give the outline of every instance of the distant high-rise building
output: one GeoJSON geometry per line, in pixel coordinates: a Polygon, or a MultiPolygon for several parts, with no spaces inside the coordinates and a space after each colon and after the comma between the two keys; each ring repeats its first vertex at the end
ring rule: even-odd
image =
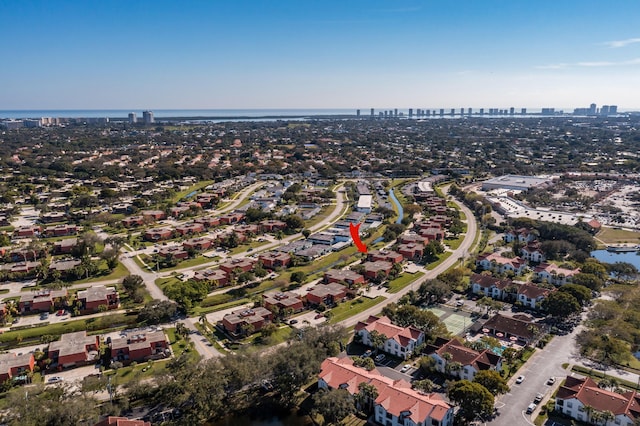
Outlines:
{"type": "Polygon", "coordinates": [[[143,111],[143,120],[144,124],[151,124],[155,122],[154,120],[154,116],[152,111],[143,111]]]}
{"type": "Polygon", "coordinates": [[[463,116],[464,114],[464,108],[460,108],[460,115],[463,116]]]}
{"type": "Polygon", "coordinates": [[[590,106],[589,110],[589,114],[594,115],[597,113],[596,108],[597,110],[597,105],[594,103],[593,102],[590,106]]]}
{"type": "Polygon", "coordinates": [[[527,111],[526,108],[521,108],[521,113],[522,115],[526,115],[527,111]]]}
{"type": "Polygon", "coordinates": [[[607,105],[603,105],[599,111],[600,115],[609,115],[609,106],[607,105]]]}
{"type": "Polygon", "coordinates": [[[467,113],[468,115],[472,115],[472,108],[470,107],[466,110],[468,111],[467,113]]]}
{"type": "Polygon", "coordinates": [[[397,117],[398,117],[398,110],[396,107],[394,110],[394,116],[397,117]]]}
{"type": "Polygon", "coordinates": [[[132,112],[128,114],[128,119],[129,123],[133,123],[131,124],[137,123],[137,117],[136,113],[132,112]]]}
{"type": "MultiPolygon", "coordinates": [[[[541,110],[541,114],[544,115],[554,115],[555,113],[555,108],[542,108],[541,110]]],[[[595,104],[593,104],[594,110],[595,112],[595,104]]]]}
{"type": "Polygon", "coordinates": [[[374,116],[375,111],[373,107],[372,109],[371,107],[370,112],[371,117],[375,117],[374,116]]]}
{"type": "Polygon", "coordinates": [[[480,108],[479,110],[479,114],[482,115],[484,115],[484,108],[480,108]]]}
{"type": "Polygon", "coordinates": [[[426,112],[426,116],[430,116],[431,114],[431,110],[427,109],[426,112]]]}
{"type": "Polygon", "coordinates": [[[439,111],[439,115],[442,116],[444,115],[444,110],[442,107],[439,111]]]}
{"type": "Polygon", "coordinates": [[[515,109],[514,107],[510,107],[509,111],[510,115],[514,115],[515,113],[515,109]]]}
{"type": "Polygon", "coordinates": [[[450,109],[450,114],[451,116],[455,115],[455,109],[453,108],[450,109]]]}
{"type": "Polygon", "coordinates": [[[409,110],[409,118],[412,118],[413,116],[413,110],[411,107],[409,110]]]}
{"type": "Polygon", "coordinates": [[[24,127],[31,128],[43,127],[42,126],[42,121],[39,119],[24,119],[23,122],[24,127]]]}
{"type": "Polygon", "coordinates": [[[610,105],[609,108],[609,114],[612,115],[616,115],[617,113],[617,105],[610,105]]]}
{"type": "Polygon", "coordinates": [[[359,117],[360,117],[361,113],[360,109],[357,109],[356,112],[356,116],[359,117]]]}

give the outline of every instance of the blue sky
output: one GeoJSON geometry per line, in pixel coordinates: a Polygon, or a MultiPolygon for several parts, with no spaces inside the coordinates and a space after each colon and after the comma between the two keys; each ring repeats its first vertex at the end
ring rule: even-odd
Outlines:
{"type": "Polygon", "coordinates": [[[1,69],[0,109],[269,108],[359,108],[542,107],[571,108],[596,104],[617,104],[621,110],[640,109],[640,1],[508,0],[413,1],[343,0],[194,0],[174,1],[90,0],[62,1],[0,0],[0,40],[4,40],[1,69]]]}

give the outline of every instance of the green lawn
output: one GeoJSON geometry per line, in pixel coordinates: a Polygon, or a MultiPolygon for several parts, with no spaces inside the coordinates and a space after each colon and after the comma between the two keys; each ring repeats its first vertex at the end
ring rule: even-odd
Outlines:
{"type": "Polygon", "coordinates": [[[374,299],[372,299],[361,297],[357,299],[351,300],[341,303],[337,306],[329,311],[331,315],[328,322],[334,324],[342,321],[350,317],[366,310],[382,302],[382,301],[387,299],[383,296],[379,296],[374,299]]]}
{"type": "Polygon", "coordinates": [[[240,298],[242,299],[231,300],[227,302],[223,303],[218,303],[211,305],[205,304],[204,300],[202,306],[198,306],[191,309],[190,314],[193,316],[198,316],[200,315],[218,311],[228,309],[245,304],[250,302],[250,299],[246,298],[240,298]]]}
{"type": "Polygon", "coordinates": [[[281,325],[276,331],[275,333],[270,336],[266,339],[263,338],[259,332],[252,335],[241,341],[246,345],[242,348],[247,348],[249,351],[256,350],[260,351],[267,347],[271,347],[284,342],[290,337],[292,332],[292,328],[286,325],[281,325]]]}
{"type": "Polygon", "coordinates": [[[211,258],[205,257],[201,255],[197,255],[196,257],[179,262],[176,266],[168,268],[160,268],[160,271],[164,272],[169,271],[185,268],[196,267],[216,260],[220,258],[216,256],[211,258]]]}
{"type": "Polygon", "coordinates": [[[207,181],[203,181],[199,182],[185,190],[179,192],[174,195],[171,200],[172,203],[176,203],[185,197],[185,196],[194,191],[198,191],[213,183],[215,181],[211,180],[205,180],[207,181]]]}
{"type": "Polygon", "coordinates": [[[432,270],[447,259],[447,258],[451,256],[453,254],[450,252],[446,252],[439,255],[439,259],[436,261],[431,263],[426,266],[426,269],[431,270],[432,270]]]}
{"type": "Polygon", "coordinates": [[[602,241],[602,243],[607,244],[635,243],[636,244],[640,243],[640,232],[617,229],[607,227],[603,227],[596,235],[596,239],[602,241]]]}
{"type": "MultiPolygon", "coordinates": [[[[119,262],[115,269],[106,275],[102,275],[94,277],[88,279],[84,279],[72,282],[72,284],[77,284],[90,283],[99,281],[112,280],[123,278],[131,273],[126,269],[126,267],[119,262]]],[[[106,266],[106,262],[101,264],[102,272],[107,272],[106,266]]]]}
{"type": "Polygon", "coordinates": [[[411,283],[415,281],[425,274],[422,272],[417,272],[414,274],[405,273],[400,276],[394,280],[390,282],[388,291],[391,293],[396,293],[404,288],[411,283]]]}
{"type": "Polygon", "coordinates": [[[230,254],[233,255],[245,252],[250,248],[254,250],[262,246],[269,244],[271,242],[264,240],[266,241],[261,242],[257,241],[253,241],[247,244],[243,244],[230,250],[230,254]]]}
{"type": "Polygon", "coordinates": [[[64,322],[39,326],[17,330],[13,330],[0,334],[0,342],[5,350],[10,347],[16,347],[22,344],[36,344],[40,341],[40,337],[45,335],[58,336],[67,333],[86,330],[91,334],[101,334],[107,330],[121,328],[126,328],[137,324],[137,312],[130,314],[118,314],[106,315],[102,317],[69,320],[64,322]]]}
{"type": "Polygon", "coordinates": [[[465,235],[461,235],[454,239],[446,239],[445,241],[446,245],[447,245],[453,250],[457,249],[465,239],[465,235]]]}

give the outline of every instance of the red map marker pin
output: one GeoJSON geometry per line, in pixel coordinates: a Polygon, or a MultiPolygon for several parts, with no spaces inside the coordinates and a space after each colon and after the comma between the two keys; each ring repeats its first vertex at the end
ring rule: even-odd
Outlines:
{"type": "Polygon", "coordinates": [[[359,233],[359,228],[361,224],[359,222],[356,226],[352,223],[350,223],[350,233],[353,240],[359,252],[366,253],[367,253],[367,248],[365,244],[361,241],[359,233]]]}

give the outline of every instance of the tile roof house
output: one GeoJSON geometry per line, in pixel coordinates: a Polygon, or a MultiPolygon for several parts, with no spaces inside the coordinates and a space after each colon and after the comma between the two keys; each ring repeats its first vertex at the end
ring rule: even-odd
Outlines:
{"type": "Polygon", "coordinates": [[[54,237],[76,235],[78,232],[78,227],[75,225],[70,225],[65,224],[61,225],[51,226],[45,228],[42,232],[43,236],[48,237],[54,237]]]}
{"type": "Polygon", "coordinates": [[[365,277],[353,271],[349,270],[331,269],[326,271],[323,279],[325,284],[334,283],[346,283],[350,285],[361,284],[365,284],[365,277]]]}
{"type": "Polygon", "coordinates": [[[386,250],[373,250],[367,253],[367,260],[372,262],[379,261],[385,261],[393,263],[401,263],[404,259],[402,254],[394,251],[386,250]]]}
{"type": "Polygon", "coordinates": [[[149,422],[141,420],[131,420],[125,417],[118,417],[110,416],[95,424],[94,426],[150,426],[153,425],[149,422]]]}
{"type": "Polygon", "coordinates": [[[593,416],[596,412],[601,413],[607,411],[613,414],[614,418],[606,422],[607,425],[635,426],[640,418],[640,395],[634,391],[627,391],[623,393],[617,393],[599,388],[596,382],[589,377],[579,378],[567,376],[565,382],[558,390],[555,401],[555,410],[577,420],[593,424],[602,424],[593,416]]]}
{"type": "Polygon", "coordinates": [[[478,294],[493,298],[495,299],[504,300],[508,298],[507,294],[508,290],[514,285],[512,280],[508,279],[502,279],[494,277],[490,275],[478,274],[473,274],[470,279],[471,286],[473,294],[478,294]]]}
{"type": "Polygon", "coordinates": [[[166,259],[177,259],[181,260],[185,259],[189,257],[189,253],[181,246],[164,246],[158,250],[158,256],[162,257],[166,259]]]}
{"type": "Polygon", "coordinates": [[[288,267],[291,262],[292,258],[288,253],[278,252],[268,252],[266,253],[262,253],[258,256],[258,260],[262,263],[264,267],[269,269],[284,268],[288,267]]]}
{"type": "Polygon", "coordinates": [[[394,380],[383,375],[376,369],[370,371],[354,366],[351,358],[337,358],[333,357],[325,359],[321,365],[321,371],[318,376],[318,388],[323,389],[345,389],[352,395],[359,393],[359,383],[366,383],[375,387],[378,395],[373,402],[376,422],[381,425],[404,426],[429,425],[448,426],[453,425],[453,409],[440,395],[435,393],[426,394],[413,391],[409,383],[403,380],[394,380]]]}
{"type": "Polygon", "coordinates": [[[508,271],[518,275],[522,274],[526,267],[526,262],[519,257],[511,258],[502,257],[499,253],[490,253],[477,256],[476,265],[484,270],[490,270],[499,273],[503,273],[508,271]]]}
{"type": "Polygon", "coordinates": [[[386,276],[391,272],[393,265],[392,263],[385,261],[377,261],[373,262],[366,262],[363,264],[364,268],[364,273],[365,277],[369,279],[375,279],[379,272],[383,272],[386,276]]]}
{"type": "Polygon", "coordinates": [[[14,238],[22,238],[33,237],[37,235],[41,232],[41,227],[39,226],[23,226],[14,230],[13,235],[14,238]]]}
{"type": "Polygon", "coordinates": [[[512,317],[508,317],[501,314],[497,314],[482,325],[482,329],[487,328],[491,334],[503,338],[515,337],[521,342],[525,344],[531,343],[543,335],[544,329],[540,324],[536,324],[527,315],[515,315],[512,317]]]}
{"type": "Polygon", "coordinates": [[[150,359],[159,359],[166,358],[170,353],[169,346],[165,332],[161,330],[153,332],[134,334],[125,337],[112,340],[110,345],[111,357],[112,361],[117,361],[122,362],[126,365],[133,361],[139,362],[146,361],[150,359]]]}
{"type": "Polygon", "coordinates": [[[403,255],[405,259],[410,260],[415,260],[420,259],[423,255],[424,249],[424,245],[417,243],[408,243],[406,244],[400,244],[397,249],[399,253],[403,255]]]}
{"type": "Polygon", "coordinates": [[[502,367],[502,358],[490,350],[486,349],[480,352],[467,347],[460,341],[456,338],[450,339],[437,338],[433,344],[427,346],[424,352],[430,356],[435,360],[435,367],[437,371],[453,375],[463,380],[473,381],[473,380],[478,371],[489,370],[500,371],[502,367]],[[447,370],[447,364],[454,362],[458,363],[463,367],[459,370],[447,370]],[[452,358],[449,360],[443,355],[447,352],[452,358]]]}
{"type": "Polygon", "coordinates": [[[263,232],[273,232],[286,229],[287,226],[285,222],[278,220],[264,220],[259,223],[259,224],[263,232]]]}
{"type": "Polygon", "coordinates": [[[424,245],[429,243],[429,239],[414,233],[404,233],[399,236],[398,241],[399,242],[403,244],[415,243],[419,243],[424,245]]]}
{"type": "Polygon", "coordinates": [[[518,285],[517,297],[517,301],[523,304],[523,306],[528,307],[535,309],[539,309],[542,301],[552,292],[556,290],[555,288],[551,290],[544,288],[532,283],[526,283],[518,285]]]}
{"type": "Polygon", "coordinates": [[[15,353],[7,353],[3,354],[0,354],[0,383],[10,380],[27,372],[33,372],[35,361],[33,353],[27,353],[19,355],[15,353]]]}
{"type": "Polygon", "coordinates": [[[523,259],[528,261],[537,263],[546,261],[545,253],[541,250],[539,242],[531,242],[525,246],[520,249],[520,254],[523,259]]]}
{"type": "Polygon", "coordinates": [[[373,343],[371,339],[371,333],[374,331],[386,337],[387,339],[383,346],[379,348],[385,352],[400,358],[407,359],[410,357],[416,347],[424,342],[425,334],[420,330],[413,327],[401,327],[393,324],[389,318],[385,316],[381,317],[371,316],[364,322],[358,322],[355,327],[355,334],[360,337],[364,345],[373,347],[373,343]]]}
{"type": "Polygon", "coordinates": [[[252,332],[260,331],[265,324],[271,322],[273,318],[272,312],[263,307],[258,307],[253,309],[244,309],[239,311],[235,311],[230,314],[225,315],[222,320],[222,325],[227,332],[234,336],[238,336],[242,335],[244,326],[252,326],[252,332]]]}
{"type": "Polygon", "coordinates": [[[231,212],[233,213],[228,213],[224,215],[219,218],[220,222],[220,224],[230,224],[237,223],[245,219],[245,214],[241,212],[231,212]]]}
{"type": "Polygon", "coordinates": [[[534,276],[536,280],[545,280],[549,283],[555,285],[563,285],[571,281],[573,276],[579,273],[580,269],[570,269],[562,268],[554,264],[542,263],[534,269],[534,276]]]}
{"type": "Polygon", "coordinates": [[[101,306],[106,306],[107,310],[117,309],[119,306],[119,296],[115,287],[93,286],[77,293],[77,298],[81,305],[80,304],[79,311],[83,314],[98,312],[101,306]]]}
{"type": "Polygon", "coordinates": [[[196,281],[209,281],[215,283],[216,287],[221,287],[225,286],[229,284],[229,273],[226,272],[220,269],[204,269],[206,270],[195,271],[193,278],[196,281]]]}
{"type": "Polygon", "coordinates": [[[167,218],[167,216],[165,212],[161,210],[146,210],[141,212],[142,216],[151,220],[163,220],[167,218]]]}
{"type": "Polygon", "coordinates": [[[292,292],[281,292],[274,294],[262,294],[263,302],[263,306],[271,311],[277,308],[281,311],[285,309],[292,309],[294,313],[301,311],[304,307],[302,298],[299,294],[292,292]]]}
{"type": "Polygon", "coordinates": [[[256,260],[249,258],[236,258],[238,259],[233,259],[220,264],[219,268],[224,271],[228,273],[232,273],[236,269],[241,269],[244,273],[252,270],[256,262],[256,260]]]}
{"type": "Polygon", "coordinates": [[[175,230],[178,234],[182,236],[187,235],[198,234],[204,232],[205,226],[200,223],[193,222],[180,225],[176,226],[175,230]]]}
{"type": "Polygon", "coordinates": [[[182,245],[185,250],[192,250],[201,251],[209,249],[213,244],[213,240],[207,237],[197,237],[199,238],[194,238],[184,241],[182,245]]]}
{"type": "Polygon", "coordinates": [[[516,240],[523,243],[527,243],[532,242],[538,238],[531,229],[525,228],[518,228],[520,229],[507,231],[503,237],[504,241],[508,243],[516,240]]]}
{"type": "Polygon", "coordinates": [[[128,227],[141,226],[145,224],[145,217],[143,216],[129,216],[131,217],[124,218],[122,221],[123,226],[128,227]]]}
{"type": "Polygon", "coordinates": [[[86,365],[95,362],[99,356],[99,338],[97,335],[91,336],[87,336],[86,331],[80,331],[78,332],[62,334],[60,340],[50,343],[48,350],[48,357],[53,361],[51,366],[57,366],[61,369],[62,368],[86,365]]]}
{"type": "Polygon", "coordinates": [[[308,304],[315,305],[324,304],[328,306],[332,306],[345,299],[347,294],[347,287],[337,283],[330,283],[328,284],[319,284],[309,290],[305,297],[308,304]]]}
{"type": "Polygon", "coordinates": [[[54,244],[54,248],[53,253],[56,254],[68,254],[72,252],[74,248],[78,245],[78,238],[67,238],[69,239],[64,239],[60,241],[56,241],[54,244]]]}
{"type": "Polygon", "coordinates": [[[205,228],[209,228],[217,226],[220,224],[220,219],[217,217],[201,217],[199,218],[194,219],[194,223],[198,223],[203,224],[205,228]]]}
{"type": "Polygon", "coordinates": [[[166,240],[171,238],[173,234],[173,230],[170,228],[156,228],[150,229],[145,231],[143,238],[148,241],[153,241],[166,240]]]}
{"type": "Polygon", "coordinates": [[[58,305],[67,297],[68,293],[66,289],[60,290],[40,290],[23,294],[20,299],[18,305],[19,312],[23,314],[33,312],[49,312],[58,305]]]}

